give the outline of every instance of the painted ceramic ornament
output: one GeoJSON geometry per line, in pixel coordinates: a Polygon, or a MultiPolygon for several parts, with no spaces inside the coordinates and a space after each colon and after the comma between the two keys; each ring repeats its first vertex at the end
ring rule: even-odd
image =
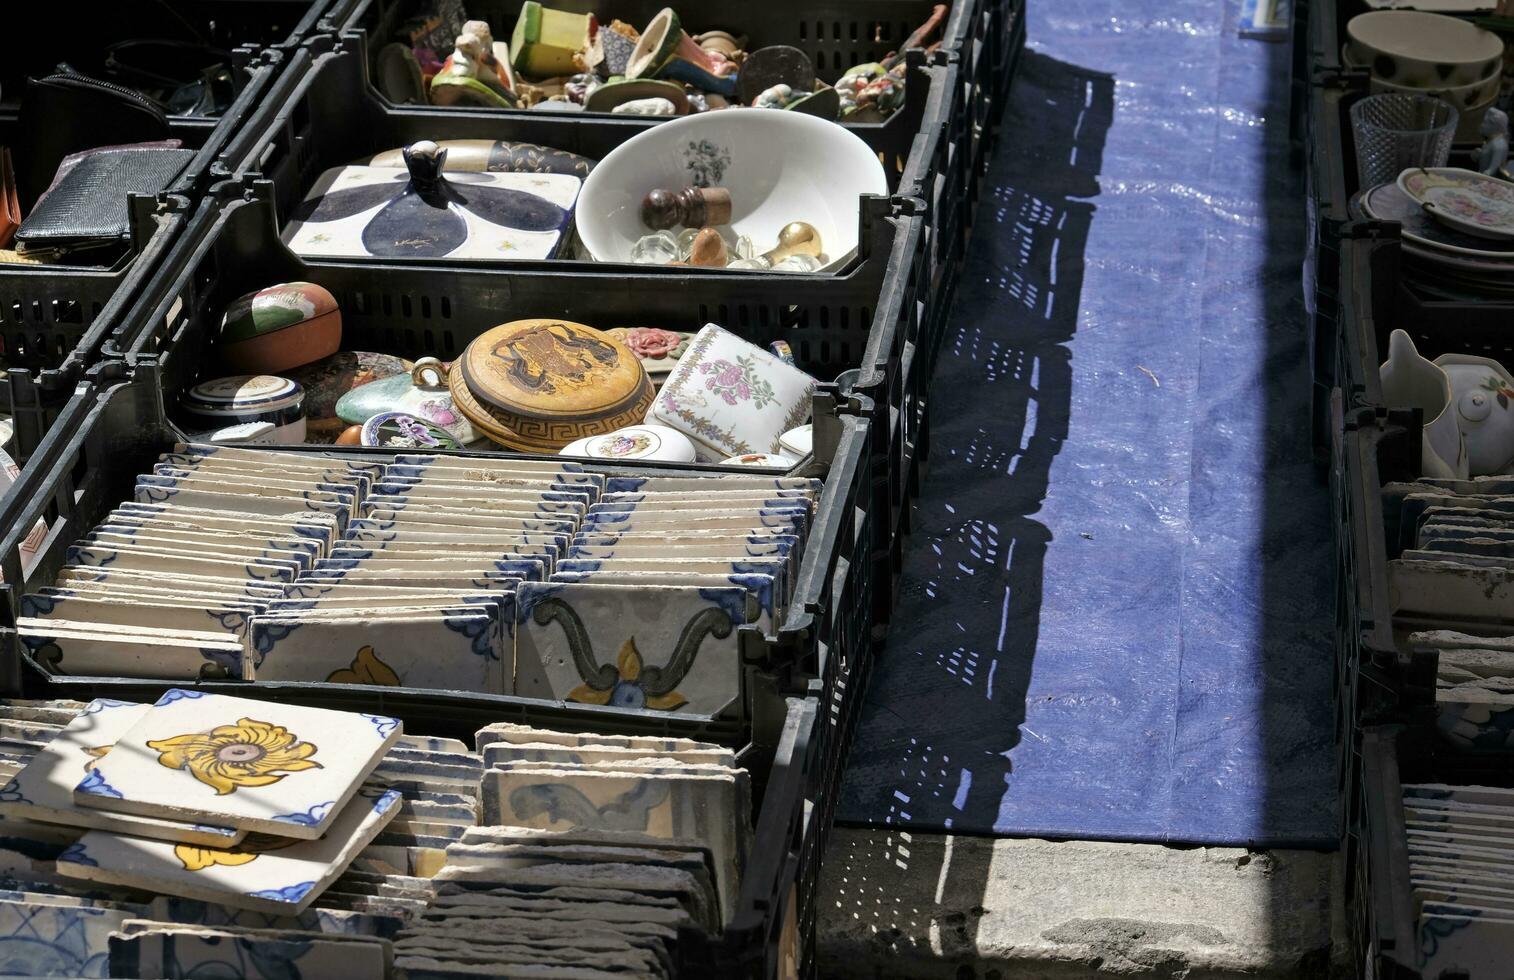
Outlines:
{"type": "Polygon", "coordinates": [[[648,459],[663,461],[689,463],[695,462],[697,455],[695,447],[686,436],[674,429],[660,425],[645,424],[623,428],[611,433],[578,440],[563,448],[561,455],[611,460],[648,459]]]}
{"type": "Polygon", "coordinates": [[[1509,123],[1507,113],[1500,109],[1490,107],[1486,111],[1480,127],[1480,135],[1485,139],[1478,153],[1478,171],[1484,175],[1495,177],[1501,174],[1509,157],[1509,123]]]}
{"type": "Polygon", "coordinates": [[[269,422],[275,427],[269,437],[277,443],[300,443],[305,437],[304,391],[299,384],[287,378],[270,375],[239,375],[200,382],[180,397],[180,410],[185,419],[197,429],[216,428],[248,423],[269,422]]]}
{"type": "Polygon", "coordinates": [[[816,384],[813,377],[712,323],[700,331],[657,396],[647,420],[663,423],[684,432],[698,445],[702,459],[713,461],[754,453],[780,453],[779,435],[803,423],[811,412],[811,396],[816,384]]]}
{"type": "Polygon", "coordinates": [[[553,258],[556,254],[571,220],[581,181],[564,174],[471,173],[442,174],[447,152],[434,143],[425,140],[404,150],[409,175],[387,168],[358,166],[335,168],[322,174],[282,233],[285,243],[299,255],[332,258],[445,258],[471,262],[553,258]]]}
{"type": "MultiPolygon", "coordinates": [[[[474,441],[477,437],[467,419],[456,409],[447,381],[447,371],[436,358],[426,357],[418,360],[409,375],[395,376],[353,389],[339,399],[335,412],[344,423],[363,424],[382,413],[410,416],[444,430],[454,446],[474,441]]],[[[396,421],[392,418],[383,423],[391,430],[395,427],[396,421]]],[[[364,445],[380,445],[364,441],[364,445]]]]}
{"type": "MultiPolygon", "coordinates": [[[[437,140],[438,147],[446,153],[446,169],[449,173],[468,172],[509,173],[556,173],[584,178],[592,171],[595,161],[581,155],[532,143],[477,139],[437,140]]],[[[404,147],[385,151],[355,162],[364,165],[377,167],[406,168],[404,147]]]]}
{"type": "Polygon", "coordinates": [[[651,382],[637,357],[623,343],[591,327],[571,322],[540,319],[515,321],[490,329],[473,341],[449,374],[454,403],[482,434],[512,449],[555,453],[577,439],[608,432],[643,421],[654,396],[651,382]]]}
{"type": "Polygon", "coordinates": [[[459,449],[463,447],[449,431],[425,419],[401,412],[382,412],[371,417],[361,426],[357,444],[374,447],[420,449],[459,449]]]}
{"type": "Polygon", "coordinates": [[[1461,231],[1480,237],[1502,239],[1514,239],[1514,184],[1468,170],[1457,168],[1415,168],[1400,173],[1397,183],[1400,189],[1436,219],[1461,231]]]}
{"type": "Polygon", "coordinates": [[[626,344],[638,358],[649,375],[656,377],[669,373],[692,341],[694,334],[686,332],[665,330],[657,328],[613,328],[605,332],[610,336],[626,344]]]}
{"type": "Polygon", "coordinates": [[[591,35],[598,29],[594,16],[551,9],[534,0],[527,0],[522,5],[509,45],[515,70],[536,78],[571,75],[582,69],[578,59],[579,53],[588,47],[591,35]]]}
{"type": "Polygon", "coordinates": [[[294,282],[267,287],[239,297],[228,306],[221,325],[217,349],[218,356],[232,373],[277,374],[329,356],[339,350],[341,335],[341,314],[334,296],[323,287],[312,283],[294,282]]]}
{"type": "Polygon", "coordinates": [[[1422,472],[1426,477],[1466,479],[1469,473],[1465,444],[1459,425],[1449,381],[1443,369],[1420,355],[1408,333],[1397,329],[1390,335],[1389,358],[1379,369],[1385,404],[1393,408],[1419,408],[1423,414],[1422,472]]]}
{"type": "Polygon", "coordinates": [[[463,33],[474,35],[480,43],[479,69],[492,71],[494,76],[505,90],[513,92],[515,82],[507,45],[494,39],[488,22],[481,20],[470,20],[463,24],[463,33]]]}
{"type": "Polygon", "coordinates": [[[391,355],[362,351],[341,351],[319,361],[288,372],[287,377],[301,386],[306,394],[304,404],[307,420],[307,437],[313,440],[331,441],[349,424],[337,415],[336,407],[339,399],[349,391],[369,383],[398,375],[409,374],[413,366],[409,361],[391,355]]]}
{"type": "Polygon", "coordinates": [[[618,20],[613,20],[608,26],[597,32],[593,46],[600,56],[590,67],[606,78],[624,75],[641,34],[630,25],[618,20]]]}
{"type": "Polygon", "coordinates": [[[717,53],[700,48],[683,29],[676,13],[670,8],[663,8],[643,31],[626,67],[626,77],[631,79],[660,78],[692,85],[702,90],[733,98],[737,93],[736,65],[717,53]]]}
{"type": "Polygon", "coordinates": [[[1470,355],[1446,354],[1436,358],[1434,364],[1443,370],[1449,383],[1457,422],[1465,442],[1469,475],[1474,477],[1508,472],[1514,464],[1514,379],[1499,361],[1470,355]]]}

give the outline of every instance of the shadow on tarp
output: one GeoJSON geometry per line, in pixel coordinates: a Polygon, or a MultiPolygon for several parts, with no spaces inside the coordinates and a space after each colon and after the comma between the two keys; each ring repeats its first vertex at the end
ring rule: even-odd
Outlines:
{"type": "MultiPolygon", "coordinates": [[[[1186,380],[1194,433],[1183,492],[1190,496],[1171,571],[1158,568],[1152,580],[1175,578],[1170,592],[1152,596],[1132,587],[1127,643],[1162,650],[1150,725],[1087,731],[1081,744],[1065,730],[1053,764],[1065,766],[1066,800],[1015,790],[1011,753],[1041,735],[1025,722],[1036,656],[1062,660],[1052,671],[1113,674],[1103,693],[1139,697],[1141,665],[1120,664],[1093,634],[1083,649],[1040,650],[1046,556],[1054,534],[1038,517],[1050,487],[1051,466],[1068,439],[1085,249],[1096,212],[1105,136],[1114,120],[1115,77],[1027,50],[1005,111],[1004,136],[991,167],[932,395],[933,450],[887,648],[872,677],[839,811],[841,823],[888,828],[867,840],[879,853],[832,853],[825,872],[843,912],[873,926],[885,947],[935,936],[941,948],[916,954],[972,958],[981,909],[939,904],[943,896],[986,895],[990,866],[950,861],[950,848],[913,846],[917,834],[958,834],[1242,845],[1332,847],[1335,824],[1329,691],[1329,507],[1322,488],[1312,480],[1298,265],[1302,243],[1299,191],[1286,152],[1287,48],[1233,37],[1233,11],[1222,22],[1221,56],[1255,45],[1217,73],[1218,92],[1183,92],[1225,114],[1227,84],[1255,98],[1256,120],[1221,120],[1208,173],[1193,174],[1191,195],[1161,187],[1153,196],[1206,241],[1182,260],[1201,283],[1168,283],[1175,304],[1186,289],[1196,323],[1174,330],[1169,309],[1152,309],[1139,322],[1095,323],[1097,329],[1168,331],[1196,366],[1186,380]],[[874,894],[866,870],[875,861],[906,867],[921,885],[909,895],[874,894]],[[1187,618],[1168,634],[1138,635],[1147,621],[1187,618]],[[1247,595],[1224,595],[1229,582],[1248,582],[1247,595]],[[1245,514],[1233,529],[1227,511],[1245,514]]],[[[1079,527],[1058,525],[1056,536],[1077,538],[1079,527]]],[[[1101,392],[1079,391],[1080,407],[1101,392]]]]}

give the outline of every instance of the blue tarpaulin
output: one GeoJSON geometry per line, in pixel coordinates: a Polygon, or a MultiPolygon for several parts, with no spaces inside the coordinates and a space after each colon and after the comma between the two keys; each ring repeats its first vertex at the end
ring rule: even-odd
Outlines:
{"type": "Polygon", "coordinates": [[[1288,48],[1236,36],[1239,0],[1031,0],[1027,49],[1010,96],[930,397],[931,454],[889,637],[868,690],[838,816],[846,822],[979,834],[1281,846],[1333,845],[1336,835],[1331,632],[1334,605],[1328,495],[1310,457],[1308,370],[1300,285],[1303,202],[1287,149],[1288,48]]]}

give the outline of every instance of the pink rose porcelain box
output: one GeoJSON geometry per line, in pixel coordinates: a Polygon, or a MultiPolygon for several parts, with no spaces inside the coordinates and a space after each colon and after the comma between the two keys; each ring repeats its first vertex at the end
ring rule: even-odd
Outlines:
{"type": "Polygon", "coordinates": [[[777,357],[714,324],[708,324],[694,337],[653,403],[647,422],[666,425],[684,433],[693,441],[702,461],[712,462],[743,454],[780,452],[779,436],[809,419],[815,379],[777,357]]]}

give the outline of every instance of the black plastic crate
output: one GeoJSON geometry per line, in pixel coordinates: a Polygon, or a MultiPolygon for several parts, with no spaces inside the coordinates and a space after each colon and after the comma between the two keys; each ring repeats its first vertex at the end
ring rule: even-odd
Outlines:
{"type": "Polygon", "coordinates": [[[1396,635],[1389,595],[1388,560],[1399,552],[1397,526],[1389,526],[1380,490],[1385,482],[1407,479],[1417,470],[1419,434],[1411,420],[1379,418],[1367,410],[1355,409],[1347,416],[1341,391],[1333,398],[1334,418],[1330,486],[1333,512],[1336,562],[1336,737],[1342,821],[1347,828],[1353,825],[1359,800],[1354,789],[1360,777],[1360,734],[1363,726],[1410,720],[1433,723],[1436,659],[1433,654],[1418,653],[1407,643],[1406,634],[1396,635]]]}
{"type": "Polygon", "coordinates": [[[1365,729],[1361,741],[1361,782],[1358,789],[1360,816],[1347,840],[1348,930],[1358,976],[1395,980],[1452,980],[1425,975],[1420,968],[1417,915],[1411,887],[1407,839],[1402,802],[1402,786],[1407,783],[1440,782],[1458,785],[1514,787],[1514,760],[1461,755],[1444,751],[1416,727],[1391,725],[1365,729]]]}
{"type": "Polygon", "coordinates": [[[1397,222],[1374,222],[1362,226],[1363,237],[1351,242],[1348,252],[1349,286],[1344,295],[1343,316],[1350,374],[1348,387],[1357,404],[1375,408],[1393,408],[1384,405],[1378,373],[1393,329],[1408,331],[1420,353],[1431,360],[1444,353],[1472,354],[1514,365],[1514,332],[1508,328],[1514,313],[1514,302],[1503,300],[1453,301],[1430,297],[1401,275],[1402,254],[1397,222]]]}
{"type": "MultiPolygon", "coordinates": [[[[706,24],[750,37],[747,50],[778,44],[794,46],[809,55],[821,80],[834,81],[851,66],[882,60],[929,18],[935,0],[888,0],[867,6],[852,0],[830,0],[826,3],[783,0],[779,2],[712,10],[707,14],[692,8],[680,8],[680,15],[697,30],[706,24]]],[[[890,173],[897,174],[921,125],[928,71],[923,48],[905,56],[912,68],[906,87],[906,102],[885,121],[844,124],[885,156],[890,173]]],[[[397,27],[422,5],[418,0],[358,0],[338,18],[328,18],[324,24],[346,38],[360,41],[369,67],[363,97],[393,106],[369,81],[379,50],[394,37],[397,27]]],[[[605,23],[614,17],[641,28],[666,5],[662,0],[566,0],[552,4],[554,9],[597,13],[605,23]]],[[[521,0],[470,0],[464,5],[471,15],[489,22],[495,39],[508,40],[522,5],[521,0]]],[[[943,28],[943,50],[955,50],[970,34],[970,27],[986,0],[963,0],[950,10],[943,28]]],[[[616,116],[603,113],[574,113],[574,118],[625,120],[634,132],[665,122],[665,118],[616,116]]],[[[494,116],[541,116],[528,110],[478,110],[494,116]]],[[[428,107],[445,113],[458,109],[428,107]]]]}
{"type": "MultiPolygon", "coordinates": [[[[235,131],[255,112],[283,68],[283,54],[274,50],[239,49],[235,54],[240,91],[231,109],[217,119],[170,118],[170,133],[198,152],[175,182],[157,201],[143,197],[132,204],[133,255],[109,267],[10,264],[0,265],[0,354],[5,370],[0,375],[0,411],[7,411],[14,421],[15,437],[10,455],[23,462],[32,453],[88,365],[93,363],[106,339],[147,284],[188,221],[188,211],[194,199],[207,188],[213,163],[235,131]]],[[[0,107],[0,144],[13,144],[17,118],[14,107],[0,107]]]]}
{"type": "MultiPolygon", "coordinates": [[[[265,101],[264,108],[227,147],[213,173],[271,180],[280,216],[289,215],[321,172],[370,154],[422,140],[482,138],[535,143],[598,159],[647,127],[645,120],[633,116],[518,112],[478,109],[396,106],[382,103],[368,83],[365,44],[362,34],[346,34],[341,37],[319,36],[289,55],[289,67],[265,101]]],[[[890,158],[884,168],[891,190],[899,185],[909,142],[874,144],[866,127],[855,130],[876,151],[890,158]]],[[[929,89],[929,79],[936,68],[920,67],[916,89],[929,89]]],[[[635,266],[641,275],[659,267],[635,266]]]]}
{"type": "MultiPolygon", "coordinates": [[[[511,696],[414,689],[400,690],[348,685],[229,681],[199,681],[203,689],[242,692],[299,702],[389,713],[428,731],[460,737],[492,721],[541,717],[544,711],[587,730],[633,729],[731,741],[776,721],[783,693],[805,693],[815,677],[828,686],[853,657],[868,655],[872,537],[866,507],[870,483],[869,425],[865,419],[834,415],[817,419],[817,453],[830,452],[831,464],[785,620],[766,636],[754,628],[743,629],[744,702],[727,716],[708,717],[650,712],[631,712],[511,696]]],[[[182,438],[165,417],[161,379],[152,363],[143,364],[131,381],[119,380],[126,370],[116,362],[95,368],[60,415],[59,425],[0,508],[0,520],[8,530],[0,549],[5,584],[0,585],[0,647],[4,656],[0,690],[12,695],[89,699],[99,696],[151,701],[173,684],[153,680],[53,675],[24,652],[13,629],[21,595],[53,581],[69,545],[130,493],[135,474],[149,470],[156,457],[182,438]],[[23,569],[18,545],[39,518],[47,519],[51,533],[29,569],[23,569]]],[[[729,473],[718,468],[645,464],[635,467],[596,467],[614,473],[729,473]]],[[[356,447],[283,447],[307,453],[382,458],[388,455],[356,447]]]]}

